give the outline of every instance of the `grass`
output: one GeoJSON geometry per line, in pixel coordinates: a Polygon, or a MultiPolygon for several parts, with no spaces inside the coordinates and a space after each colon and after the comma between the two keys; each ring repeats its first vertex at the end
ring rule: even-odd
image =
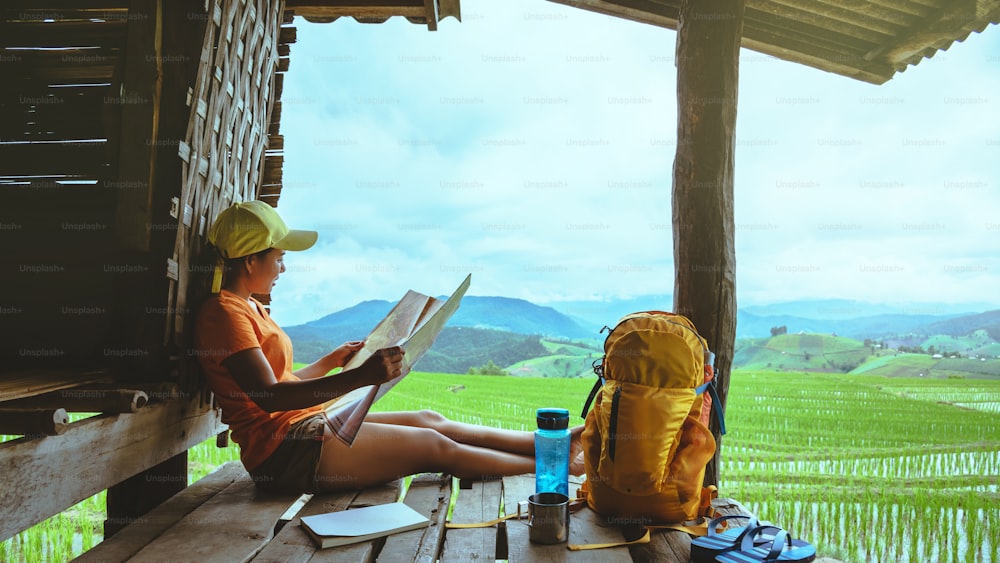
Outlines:
{"type": "Polygon", "coordinates": [[[587,340],[569,342],[559,341],[555,341],[547,339],[542,339],[541,344],[548,350],[554,354],[558,353],[563,354],[571,354],[581,356],[586,356],[591,355],[598,358],[603,352],[603,344],[595,341],[585,341],[587,340]]]}
{"type": "MultiPolygon", "coordinates": [[[[848,561],[891,560],[958,562],[1000,560],[1000,379],[943,379],[877,376],[877,366],[860,375],[742,370],[733,373],[727,416],[728,435],[723,439],[720,495],[735,498],[763,518],[818,546],[820,552],[848,561]]],[[[455,420],[521,430],[534,429],[534,410],[542,405],[569,408],[573,424],[580,423],[579,411],[592,383],[592,378],[533,378],[414,373],[376,404],[376,411],[432,408],[455,420]]],[[[0,561],[60,561],[80,553],[85,541],[99,542],[104,499],[100,494],[0,545],[0,561]]],[[[192,482],[219,464],[238,457],[235,445],[219,450],[212,439],[191,450],[189,466],[192,482]]],[[[925,365],[922,360],[904,359],[914,365],[925,365]]]]}
{"type": "Polygon", "coordinates": [[[574,378],[533,378],[414,373],[407,377],[373,407],[374,411],[431,409],[442,413],[454,420],[475,424],[486,424],[514,430],[535,430],[535,410],[540,407],[567,408],[571,413],[570,425],[584,422],[578,415],[592,383],[590,379],[574,378]]]}
{"type": "Polygon", "coordinates": [[[924,340],[920,345],[925,349],[929,349],[931,345],[938,351],[943,353],[948,352],[957,352],[964,355],[973,354],[982,354],[987,353],[997,344],[989,335],[985,330],[978,330],[964,336],[934,335],[924,340]]]}
{"type": "Polygon", "coordinates": [[[573,378],[593,376],[593,363],[600,355],[590,357],[583,355],[551,355],[546,357],[534,358],[518,362],[505,369],[509,374],[520,377],[550,377],[563,378],[568,377],[573,378]]]}
{"type": "Polygon", "coordinates": [[[901,353],[884,355],[870,360],[850,372],[854,374],[862,374],[886,377],[917,377],[938,378],[956,377],[965,378],[1000,378],[1000,360],[995,359],[947,358],[935,358],[926,354],[901,353]]]}
{"type": "Polygon", "coordinates": [[[785,334],[769,338],[751,339],[741,342],[733,362],[745,370],[831,371],[840,371],[846,366],[850,369],[866,360],[871,355],[871,349],[858,340],[830,335],[812,334],[785,334]]]}
{"type": "Polygon", "coordinates": [[[593,375],[593,362],[602,356],[603,345],[595,341],[581,340],[570,342],[546,339],[542,339],[540,343],[552,354],[547,356],[525,360],[511,365],[505,368],[509,374],[520,377],[554,377],[558,378],[573,377],[588,377],[593,375]]]}
{"type": "Polygon", "coordinates": [[[850,373],[855,374],[866,374],[871,376],[894,377],[911,377],[927,373],[938,361],[927,354],[913,354],[901,353],[897,356],[891,355],[882,356],[874,360],[863,364],[850,373]]]}

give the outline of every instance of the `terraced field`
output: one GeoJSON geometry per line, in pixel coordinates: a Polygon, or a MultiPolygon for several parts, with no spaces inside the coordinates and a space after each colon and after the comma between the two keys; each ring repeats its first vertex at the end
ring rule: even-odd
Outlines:
{"type": "MultiPolygon", "coordinates": [[[[721,494],[738,499],[762,518],[769,520],[818,545],[820,551],[847,561],[1000,561],[1000,380],[895,378],[831,374],[740,371],[733,374],[727,420],[730,432],[724,439],[721,494]]],[[[381,409],[432,408],[469,422],[495,424],[514,429],[533,429],[533,410],[539,406],[563,406],[576,415],[592,381],[588,379],[543,379],[414,374],[378,404],[381,409]]]]}
{"type": "Polygon", "coordinates": [[[728,423],[731,430],[724,443],[720,491],[740,500],[758,514],[812,540],[843,559],[858,561],[1000,561],[1000,414],[1000,380],[893,378],[823,374],[780,374],[760,372],[736,372],[730,389],[728,423]]]}
{"type": "MultiPolygon", "coordinates": [[[[847,561],[881,561],[1000,562],[1000,379],[944,379],[740,370],[732,375],[727,416],[728,434],[723,441],[720,494],[735,498],[756,513],[818,546],[820,552],[847,561]]],[[[376,404],[377,410],[434,409],[456,420],[532,431],[537,406],[568,407],[576,425],[580,408],[592,384],[592,378],[542,378],[414,373],[376,404]]],[[[99,495],[0,545],[0,561],[62,561],[100,540],[103,496],[99,495]]],[[[219,450],[212,439],[191,451],[190,480],[197,479],[222,462],[237,458],[236,447],[219,450]]]]}

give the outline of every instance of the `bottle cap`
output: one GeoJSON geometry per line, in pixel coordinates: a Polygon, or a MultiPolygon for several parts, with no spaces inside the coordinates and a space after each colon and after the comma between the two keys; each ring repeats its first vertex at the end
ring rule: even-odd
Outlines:
{"type": "Polygon", "coordinates": [[[555,408],[539,408],[536,413],[536,419],[538,428],[548,430],[560,430],[568,428],[569,420],[569,413],[567,409],[555,408]]]}

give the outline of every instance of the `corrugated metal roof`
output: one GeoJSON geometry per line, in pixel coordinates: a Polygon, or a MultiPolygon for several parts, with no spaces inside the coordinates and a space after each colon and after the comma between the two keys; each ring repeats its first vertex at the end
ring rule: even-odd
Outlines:
{"type": "MultiPolygon", "coordinates": [[[[1000,23],[1000,0],[746,0],[742,44],[746,48],[787,60],[875,84],[883,83],[908,67],[947,49],[956,41],[963,41],[971,32],[982,32],[988,25],[1000,23]]],[[[557,3],[676,30],[681,0],[549,0],[557,3]]]]}

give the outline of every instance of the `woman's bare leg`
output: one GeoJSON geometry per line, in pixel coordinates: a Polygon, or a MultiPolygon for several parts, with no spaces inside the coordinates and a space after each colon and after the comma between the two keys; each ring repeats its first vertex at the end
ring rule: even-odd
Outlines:
{"type": "Polygon", "coordinates": [[[534,436],[532,432],[508,430],[453,421],[434,411],[424,410],[420,411],[412,411],[369,413],[364,420],[371,422],[432,429],[460,443],[529,456],[534,456],[534,436]]]}
{"type": "Polygon", "coordinates": [[[358,489],[387,482],[411,474],[427,472],[444,472],[463,478],[481,478],[529,473],[534,470],[534,459],[528,456],[460,443],[433,429],[405,425],[364,422],[352,446],[346,446],[327,429],[317,479],[321,490],[358,489]]]}
{"type": "MultiPolygon", "coordinates": [[[[534,436],[533,432],[507,430],[452,421],[434,411],[424,410],[420,411],[386,412],[382,413],[369,413],[365,420],[371,422],[433,429],[457,442],[465,444],[509,452],[534,457],[534,436]]],[[[575,476],[584,474],[583,452],[581,436],[584,427],[580,425],[571,429],[570,473],[575,476]]]]}

